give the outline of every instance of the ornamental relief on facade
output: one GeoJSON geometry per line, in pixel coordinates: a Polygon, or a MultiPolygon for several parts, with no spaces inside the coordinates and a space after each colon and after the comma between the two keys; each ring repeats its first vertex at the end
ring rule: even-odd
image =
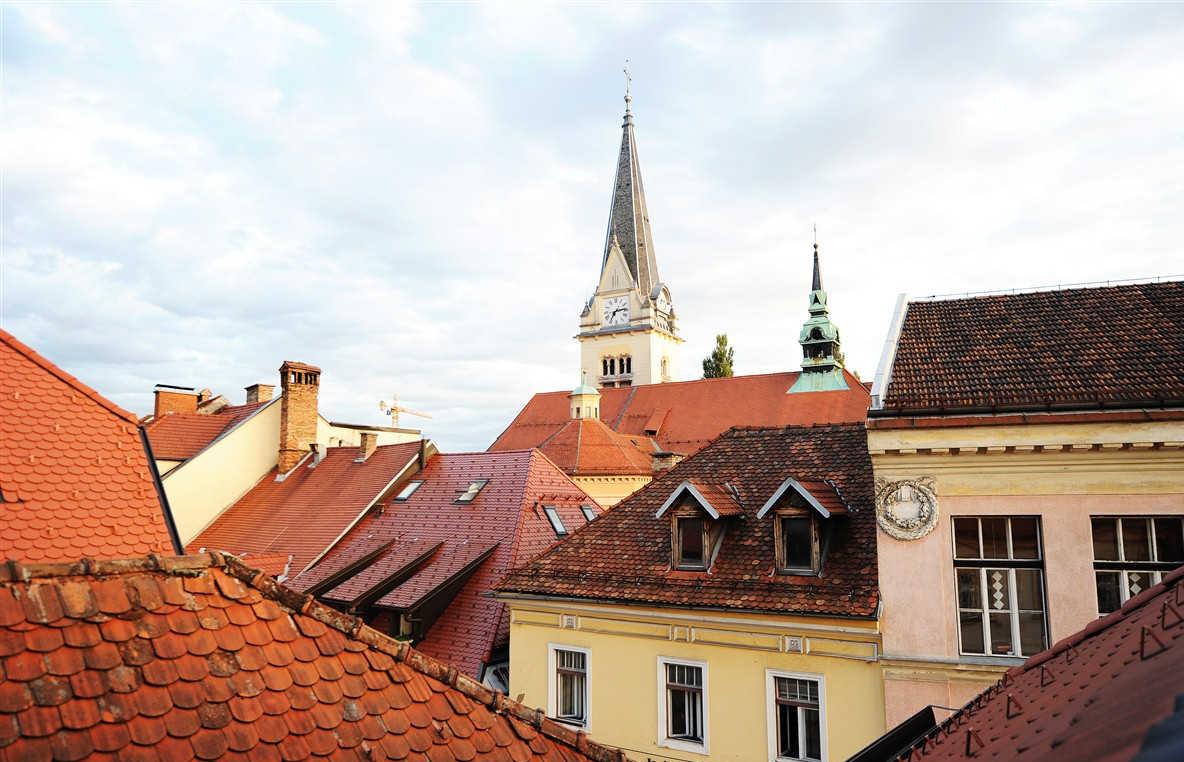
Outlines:
{"type": "Polygon", "coordinates": [[[899,540],[915,540],[923,537],[933,530],[938,518],[938,510],[934,477],[926,476],[917,478],[894,480],[876,479],[876,509],[878,525],[885,533],[899,540]]]}

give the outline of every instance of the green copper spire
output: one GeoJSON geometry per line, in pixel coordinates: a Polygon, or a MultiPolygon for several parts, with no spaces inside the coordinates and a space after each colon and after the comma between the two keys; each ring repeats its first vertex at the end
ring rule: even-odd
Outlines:
{"type": "Polygon", "coordinates": [[[818,245],[815,241],[813,256],[813,276],[808,308],[810,316],[804,323],[798,340],[803,352],[802,371],[788,393],[843,390],[849,388],[842,369],[839,330],[829,319],[826,293],[822,287],[820,271],[818,245]]]}

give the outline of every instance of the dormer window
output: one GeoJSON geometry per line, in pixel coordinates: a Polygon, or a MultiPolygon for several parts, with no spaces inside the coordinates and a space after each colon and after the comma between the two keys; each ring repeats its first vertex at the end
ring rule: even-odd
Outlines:
{"type": "Polygon", "coordinates": [[[396,495],[395,500],[401,502],[408,500],[423,483],[423,481],[417,481],[411,481],[396,495]]]}
{"type": "Polygon", "coordinates": [[[471,503],[476,497],[482,489],[488,482],[488,480],[482,479],[471,481],[467,489],[458,496],[455,501],[457,503],[471,503]]]}
{"type": "Polygon", "coordinates": [[[847,514],[847,505],[834,483],[826,480],[798,480],[790,478],[785,480],[757,513],[757,519],[773,520],[776,571],[781,574],[802,575],[821,575],[828,540],[836,516],[847,514]]]}
{"type": "Polygon", "coordinates": [[[820,571],[819,533],[816,519],[811,514],[795,511],[783,511],[778,514],[775,526],[777,556],[776,560],[778,571],[785,574],[816,575],[820,571]]]}
{"type": "Polygon", "coordinates": [[[675,565],[677,569],[698,570],[706,570],[707,524],[702,518],[692,517],[675,517],[675,546],[676,550],[675,565]]]}
{"type": "Polygon", "coordinates": [[[544,506],[543,509],[548,520],[557,537],[567,536],[568,532],[561,519],[555,506],[544,506]]]}

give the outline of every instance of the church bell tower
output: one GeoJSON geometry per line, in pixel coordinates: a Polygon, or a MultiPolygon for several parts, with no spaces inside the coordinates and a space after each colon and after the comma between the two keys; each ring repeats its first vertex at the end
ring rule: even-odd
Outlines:
{"type": "Polygon", "coordinates": [[[581,312],[578,339],[581,345],[581,369],[584,377],[599,387],[606,388],[672,381],[676,349],[683,340],[677,335],[674,311],[669,289],[659,278],[638,157],[630,93],[626,90],[622,135],[598,285],[581,312]]]}

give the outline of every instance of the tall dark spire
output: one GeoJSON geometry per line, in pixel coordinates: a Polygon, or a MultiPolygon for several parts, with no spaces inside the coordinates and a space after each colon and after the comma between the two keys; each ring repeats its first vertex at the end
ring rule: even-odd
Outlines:
{"type": "Polygon", "coordinates": [[[812,291],[822,291],[822,286],[820,273],[818,245],[816,241],[814,244],[813,261],[812,291]]]}
{"type": "Polygon", "coordinates": [[[632,98],[627,87],[625,97],[626,106],[622,127],[622,138],[614,184],[602,263],[602,272],[607,263],[614,236],[625,258],[634,281],[643,295],[648,297],[659,281],[652,236],[639,164],[631,103],[632,98]]]}
{"type": "Polygon", "coordinates": [[[830,320],[826,294],[821,284],[818,243],[815,239],[813,250],[813,265],[812,288],[808,300],[808,309],[810,316],[805,322],[800,332],[799,339],[803,354],[802,371],[789,392],[802,392],[839,390],[848,388],[842,369],[839,330],[830,320]]]}

